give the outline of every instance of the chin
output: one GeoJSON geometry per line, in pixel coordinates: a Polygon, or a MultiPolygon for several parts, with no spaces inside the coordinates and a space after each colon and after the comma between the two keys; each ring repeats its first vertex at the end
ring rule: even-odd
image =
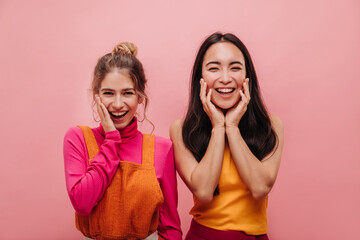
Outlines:
{"type": "Polygon", "coordinates": [[[226,111],[234,107],[240,100],[240,98],[236,99],[231,99],[233,100],[229,99],[228,101],[220,101],[216,103],[216,102],[214,103],[216,106],[224,111],[226,111]]]}
{"type": "Polygon", "coordinates": [[[224,111],[231,109],[236,103],[230,102],[228,103],[223,103],[215,104],[216,106],[224,111]]]}

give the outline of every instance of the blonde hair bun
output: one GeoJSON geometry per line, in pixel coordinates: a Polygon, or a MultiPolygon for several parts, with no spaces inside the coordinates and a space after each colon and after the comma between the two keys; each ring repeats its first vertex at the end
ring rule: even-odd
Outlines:
{"type": "Polygon", "coordinates": [[[128,54],[131,55],[136,56],[137,54],[137,49],[136,45],[130,42],[122,42],[114,47],[113,52],[114,53],[128,54]]]}

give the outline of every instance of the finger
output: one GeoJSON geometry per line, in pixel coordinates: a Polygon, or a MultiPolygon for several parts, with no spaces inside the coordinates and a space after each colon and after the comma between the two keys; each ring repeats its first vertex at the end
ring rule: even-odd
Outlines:
{"type": "Polygon", "coordinates": [[[210,89],[207,96],[206,97],[206,102],[209,104],[211,104],[211,101],[212,89],[210,89]]]}
{"type": "Polygon", "coordinates": [[[106,124],[107,123],[112,122],[111,116],[110,115],[107,109],[103,103],[102,104],[101,99],[102,98],[98,97],[98,107],[100,108],[98,108],[100,119],[102,123],[102,124],[106,124]]]}
{"type": "Polygon", "coordinates": [[[207,92],[206,94],[207,88],[207,83],[203,80],[205,79],[201,79],[202,92],[201,95],[201,100],[203,107],[204,111],[208,114],[210,113],[210,110],[209,105],[207,101],[207,92]]]}
{"type": "Polygon", "coordinates": [[[97,95],[95,95],[95,99],[97,110],[99,116],[101,121],[103,121],[104,117],[103,111],[101,107],[100,97],[97,95]]]}
{"type": "Polygon", "coordinates": [[[209,110],[209,112],[214,112],[212,111],[216,110],[217,107],[212,103],[211,99],[213,91],[213,89],[209,89],[208,95],[206,97],[206,105],[209,110]]]}
{"type": "Polygon", "coordinates": [[[110,119],[110,115],[108,111],[103,103],[100,103],[100,107],[102,111],[104,119],[110,119]]]}
{"type": "Polygon", "coordinates": [[[243,100],[245,97],[246,99],[246,97],[243,91],[241,90],[239,90],[240,96],[241,96],[241,100],[243,100]]]}
{"type": "MultiPolygon", "coordinates": [[[[201,99],[204,111],[208,114],[210,113],[210,109],[207,101],[207,97],[209,96],[209,92],[207,96],[206,93],[206,91],[205,93],[202,97],[202,99],[201,99]]],[[[204,89],[206,89],[206,83],[204,83],[204,89]]]]}
{"type": "Polygon", "coordinates": [[[245,95],[249,101],[250,99],[249,84],[249,78],[246,78],[244,83],[244,85],[245,83],[244,88],[245,95]]]}
{"type": "Polygon", "coordinates": [[[205,81],[201,78],[200,83],[201,87],[200,92],[200,98],[203,104],[204,104],[204,102],[206,95],[206,85],[205,81]]]}
{"type": "Polygon", "coordinates": [[[238,91],[240,92],[241,98],[241,103],[246,104],[247,105],[249,100],[248,99],[242,90],[238,91]]]}

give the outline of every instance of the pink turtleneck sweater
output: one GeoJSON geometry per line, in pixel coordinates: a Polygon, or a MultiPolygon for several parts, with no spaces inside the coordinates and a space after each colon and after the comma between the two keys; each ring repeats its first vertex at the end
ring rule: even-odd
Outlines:
{"type": "MultiPolygon", "coordinates": [[[[89,164],[89,158],[83,134],[81,129],[77,127],[70,128],[66,133],[64,139],[64,156],[66,183],[68,193],[74,209],[81,215],[89,215],[100,199],[111,182],[120,161],[128,161],[141,164],[142,160],[142,135],[137,128],[137,121],[135,117],[135,121],[125,128],[118,131],[114,131],[105,133],[101,125],[92,129],[99,147],[100,151],[89,164]]],[[[156,175],[164,197],[164,202],[160,208],[158,232],[164,239],[182,239],[182,235],[179,216],[177,210],[177,187],[176,174],[174,165],[173,148],[170,140],[155,136],[155,150],[154,163],[156,175]]]]}

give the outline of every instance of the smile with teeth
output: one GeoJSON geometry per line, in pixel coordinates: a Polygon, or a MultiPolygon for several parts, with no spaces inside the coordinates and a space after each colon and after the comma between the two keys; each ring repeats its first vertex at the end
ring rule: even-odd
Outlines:
{"type": "Polygon", "coordinates": [[[232,93],[235,89],[236,88],[217,88],[216,91],[223,94],[228,94],[232,93]]]}
{"type": "Polygon", "coordinates": [[[113,118],[118,119],[122,118],[129,112],[127,111],[125,112],[110,112],[110,114],[113,118]]]}

